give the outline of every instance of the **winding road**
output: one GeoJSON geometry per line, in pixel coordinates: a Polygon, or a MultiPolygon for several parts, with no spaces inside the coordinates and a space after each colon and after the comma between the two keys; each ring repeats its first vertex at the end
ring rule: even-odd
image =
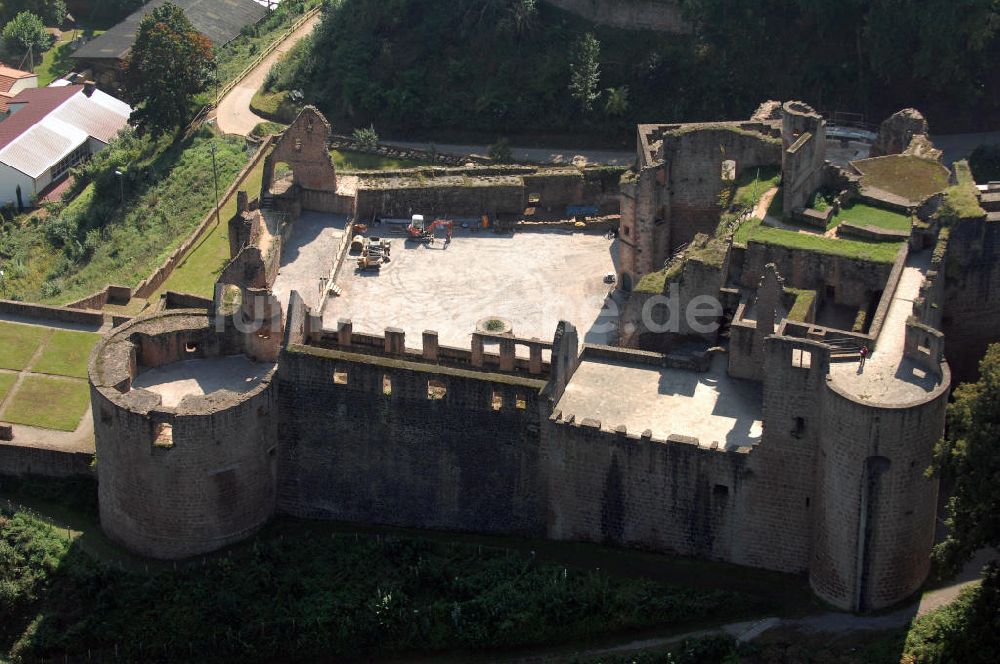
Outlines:
{"type": "Polygon", "coordinates": [[[251,112],[250,106],[253,96],[263,83],[272,66],[278,61],[301,40],[310,34],[321,19],[321,14],[316,14],[286,38],[255,68],[232,88],[221,100],[215,113],[216,122],[222,132],[228,134],[248,135],[256,125],[267,120],[251,112]]]}

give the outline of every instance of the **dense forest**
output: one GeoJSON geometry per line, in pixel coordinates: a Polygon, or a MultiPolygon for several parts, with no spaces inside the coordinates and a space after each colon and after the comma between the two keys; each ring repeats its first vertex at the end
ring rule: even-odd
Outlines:
{"type": "Polygon", "coordinates": [[[417,0],[329,0],[322,25],[266,82],[271,90],[299,89],[341,125],[374,125],[382,131],[470,130],[482,134],[593,134],[625,140],[635,122],[685,121],[745,117],[765,98],[802,98],[821,110],[859,112],[875,123],[904,105],[922,108],[937,132],[985,128],[1000,118],[1000,36],[1000,2],[987,0],[679,0],[692,29],[684,35],[599,27],[537,0],[463,0],[424,2],[417,0]]]}

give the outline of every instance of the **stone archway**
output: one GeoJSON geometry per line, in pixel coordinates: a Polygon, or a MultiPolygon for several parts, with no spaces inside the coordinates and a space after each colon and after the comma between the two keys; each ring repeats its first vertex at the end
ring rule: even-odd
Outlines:
{"type": "Polygon", "coordinates": [[[262,195],[266,196],[274,179],[276,166],[280,163],[286,163],[293,173],[293,184],[306,190],[335,193],[337,188],[335,169],[328,150],[332,129],[325,117],[314,106],[306,106],[287,129],[276,139],[273,149],[265,158],[262,181],[262,195]]]}

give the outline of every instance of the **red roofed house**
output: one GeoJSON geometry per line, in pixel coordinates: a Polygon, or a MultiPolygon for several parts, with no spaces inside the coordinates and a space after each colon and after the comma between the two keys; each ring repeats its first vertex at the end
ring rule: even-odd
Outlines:
{"type": "Polygon", "coordinates": [[[42,190],[66,176],[69,169],[105,147],[127,124],[132,110],[127,104],[96,89],[93,84],[73,85],[62,80],[48,87],[23,89],[7,101],[9,115],[0,122],[0,206],[14,206],[20,209],[33,205],[42,190]]]}
{"type": "Polygon", "coordinates": [[[38,84],[38,79],[37,74],[31,72],[18,70],[0,63],[0,117],[6,116],[8,109],[8,102],[22,90],[28,88],[36,88],[38,84]]]}

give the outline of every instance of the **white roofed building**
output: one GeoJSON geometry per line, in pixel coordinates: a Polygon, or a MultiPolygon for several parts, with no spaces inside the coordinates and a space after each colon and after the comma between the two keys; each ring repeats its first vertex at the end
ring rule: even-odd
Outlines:
{"type": "Polygon", "coordinates": [[[7,101],[9,115],[0,122],[0,205],[9,205],[21,209],[32,206],[44,190],[65,177],[69,169],[105,147],[128,123],[131,106],[95,88],[93,84],[77,85],[58,80],[49,87],[24,89],[7,101]]]}

